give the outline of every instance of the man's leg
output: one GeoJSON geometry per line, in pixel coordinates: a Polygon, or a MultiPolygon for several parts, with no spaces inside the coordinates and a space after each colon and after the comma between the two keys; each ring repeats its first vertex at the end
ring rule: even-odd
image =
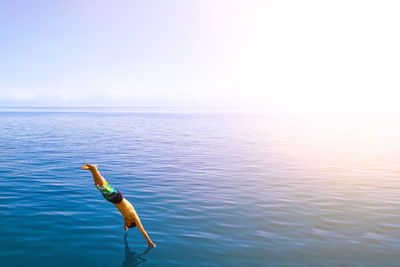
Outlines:
{"type": "Polygon", "coordinates": [[[123,199],[123,195],[117,190],[110,186],[108,182],[103,178],[97,168],[97,165],[96,165],[87,164],[82,167],[83,170],[90,170],[92,174],[94,181],[95,184],[97,188],[102,194],[104,198],[113,203],[116,204],[120,203],[123,199]]]}
{"type": "Polygon", "coordinates": [[[103,178],[97,168],[97,165],[94,165],[86,164],[81,168],[84,170],[90,170],[91,172],[96,186],[103,187],[106,183],[105,179],[103,178]]]}

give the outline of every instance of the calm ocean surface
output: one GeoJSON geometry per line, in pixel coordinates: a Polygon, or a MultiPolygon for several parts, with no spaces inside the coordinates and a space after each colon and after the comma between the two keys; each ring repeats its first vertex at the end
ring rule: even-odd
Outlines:
{"type": "Polygon", "coordinates": [[[380,119],[330,118],[318,119],[236,114],[190,114],[138,112],[105,109],[73,110],[3,110],[0,114],[0,258],[1,266],[263,266],[400,266],[400,127],[397,119],[391,118],[380,119]],[[146,230],[158,247],[148,250],[146,241],[137,229],[131,229],[127,235],[123,228],[123,219],[116,208],[104,199],[94,186],[90,172],[80,170],[84,163],[97,164],[104,177],[134,205],[146,230]]]}

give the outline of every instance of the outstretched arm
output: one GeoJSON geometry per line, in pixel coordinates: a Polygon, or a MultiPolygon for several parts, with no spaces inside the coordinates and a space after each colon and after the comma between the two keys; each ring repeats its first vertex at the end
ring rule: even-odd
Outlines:
{"type": "Polygon", "coordinates": [[[142,234],[146,239],[148,243],[149,246],[151,247],[155,247],[155,245],[151,240],[147,233],[143,227],[139,218],[137,214],[136,213],[135,211],[134,214],[134,220],[138,228],[142,234]]]}
{"type": "Polygon", "coordinates": [[[144,229],[139,218],[139,217],[130,202],[125,199],[123,199],[122,203],[115,204],[116,206],[124,217],[124,228],[127,232],[128,230],[128,226],[132,223],[130,222],[134,222],[147,241],[149,246],[154,247],[155,247],[154,243],[151,240],[147,233],[144,229]]]}

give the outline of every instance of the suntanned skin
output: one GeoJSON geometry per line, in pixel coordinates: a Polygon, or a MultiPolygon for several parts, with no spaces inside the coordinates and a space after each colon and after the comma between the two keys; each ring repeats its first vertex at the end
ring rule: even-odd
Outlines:
{"type": "MultiPolygon", "coordinates": [[[[128,232],[128,226],[131,226],[132,223],[136,224],[136,225],[147,241],[149,246],[155,247],[155,245],[151,240],[147,233],[144,229],[138,216],[134,208],[130,202],[124,198],[120,203],[116,204],[113,203],[119,210],[124,217],[124,229],[128,232]]],[[[94,181],[95,185],[102,186],[105,184],[105,179],[103,178],[98,170],[97,165],[86,164],[81,168],[84,170],[90,170],[93,176],[94,181]]]]}

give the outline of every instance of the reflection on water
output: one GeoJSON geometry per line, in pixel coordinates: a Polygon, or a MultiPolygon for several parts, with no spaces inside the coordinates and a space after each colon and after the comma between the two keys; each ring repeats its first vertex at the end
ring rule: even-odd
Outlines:
{"type": "Polygon", "coordinates": [[[145,259],[144,256],[153,248],[151,247],[147,247],[147,249],[142,253],[137,253],[134,251],[130,250],[128,243],[127,238],[128,233],[126,233],[124,237],[125,249],[125,260],[122,264],[122,267],[128,267],[137,266],[147,261],[146,257],[145,259]]]}

